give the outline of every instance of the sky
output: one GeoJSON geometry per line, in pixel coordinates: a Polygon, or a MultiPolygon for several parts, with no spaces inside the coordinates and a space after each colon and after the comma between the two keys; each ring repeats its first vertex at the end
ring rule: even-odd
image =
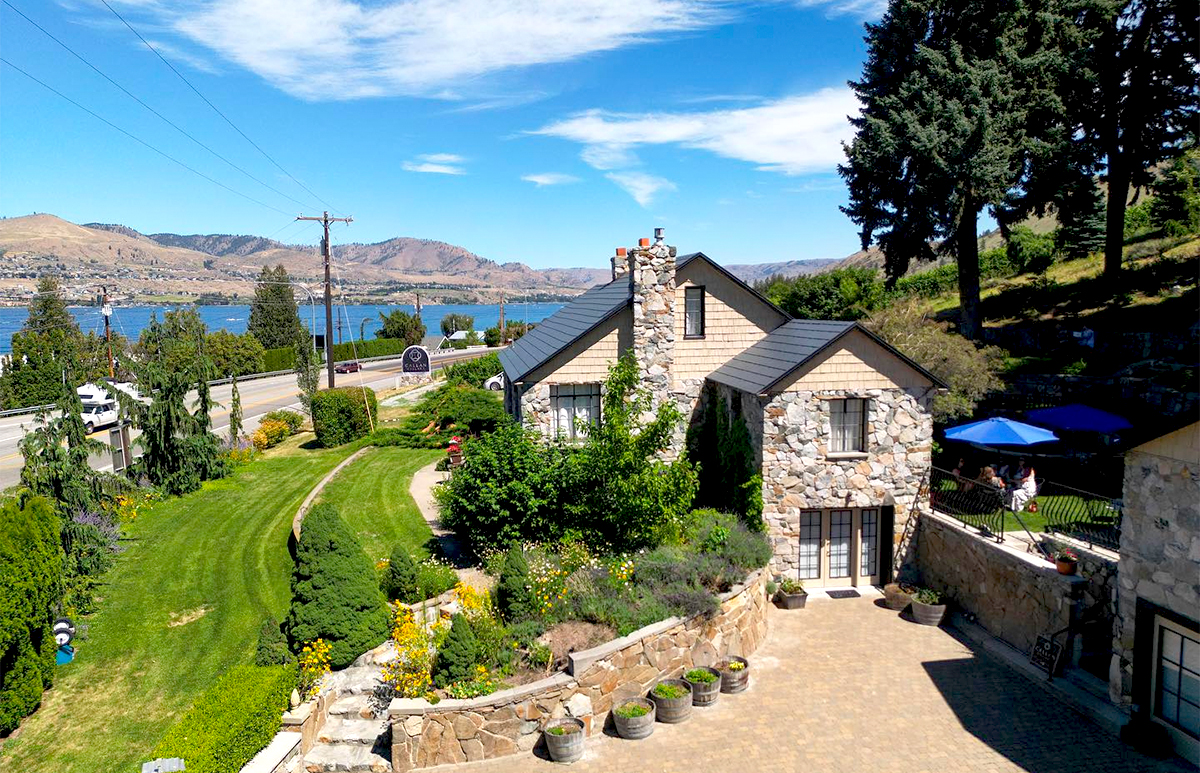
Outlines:
{"type": "Polygon", "coordinates": [[[371,242],[405,235],[451,242],[498,262],[519,261],[535,267],[606,266],[614,247],[631,245],[661,225],[670,244],[731,264],[842,257],[860,248],[856,228],[838,209],[847,196],[836,170],[857,104],[846,83],[859,76],[865,51],[862,25],[883,12],[878,0],[801,0],[749,3],[697,0],[109,0],[42,0],[2,0],[0,24],[0,112],[0,216],[48,212],[72,221],[122,223],[145,233],[249,233],[292,243],[315,243],[320,226],[292,220],[296,214],[352,215],[354,223],[334,228],[333,242],[371,242]],[[27,77],[12,64],[124,131],[126,135],[27,77]],[[17,13],[14,7],[83,58],[77,58],[17,13]]]}

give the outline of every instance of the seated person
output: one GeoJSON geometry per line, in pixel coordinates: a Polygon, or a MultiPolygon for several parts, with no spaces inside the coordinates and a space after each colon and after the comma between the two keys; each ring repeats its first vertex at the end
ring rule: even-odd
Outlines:
{"type": "Polygon", "coordinates": [[[1024,509],[1025,505],[1037,495],[1037,485],[1035,475],[1035,471],[1033,467],[1029,467],[1023,470],[1025,474],[1023,478],[1018,478],[1018,487],[1012,492],[1012,508],[1013,512],[1019,512],[1024,509]]]}
{"type": "Polygon", "coordinates": [[[1012,480],[1019,485],[1027,476],[1028,472],[1024,458],[1018,460],[1017,470],[1012,474],[1012,480]]]}
{"type": "Polygon", "coordinates": [[[1010,475],[1010,468],[1006,461],[997,466],[996,471],[997,475],[1002,479],[1007,480],[1010,475]]]}
{"type": "Polygon", "coordinates": [[[978,481],[986,484],[1003,491],[1005,488],[1005,483],[1000,477],[996,475],[994,468],[990,466],[985,466],[981,472],[978,481]]]}

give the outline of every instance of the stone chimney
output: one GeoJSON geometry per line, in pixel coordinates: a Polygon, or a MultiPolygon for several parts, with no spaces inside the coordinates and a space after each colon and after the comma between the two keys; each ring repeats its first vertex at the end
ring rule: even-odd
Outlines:
{"type": "Polygon", "coordinates": [[[649,389],[653,397],[653,410],[662,402],[669,399],[672,381],[675,335],[674,315],[675,299],[675,249],[663,243],[663,228],[656,228],[654,244],[647,238],[640,239],[637,247],[631,249],[628,260],[632,294],[632,348],[640,370],[643,385],[649,389]]]}
{"type": "Polygon", "coordinates": [[[629,261],[626,248],[622,247],[618,247],[615,251],[615,256],[611,258],[612,274],[612,278],[614,281],[620,277],[628,275],[630,270],[629,261]]]}

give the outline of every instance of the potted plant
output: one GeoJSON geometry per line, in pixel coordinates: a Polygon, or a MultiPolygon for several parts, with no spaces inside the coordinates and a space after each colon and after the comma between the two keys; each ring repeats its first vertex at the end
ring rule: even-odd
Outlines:
{"type": "Polygon", "coordinates": [[[618,705],[613,711],[614,724],[620,737],[632,740],[636,740],[646,738],[653,732],[656,715],[654,702],[643,698],[637,698],[618,705]]]}
{"type": "Polygon", "coordinates": [[[698,667],[685,672],[684,679],[692,689],[693,705],[700,706],[707,706],[715,704],[720,695],[721,675],[717,669],[709,667],[698,667]]]}
{"type": "Polygon", "coordinates": [[[890,583],[884,586],[885,605],[891,610],[902,611],[909,605],[916,590],[914,587],[904,583],[890,583]]]}
{"type": "Polygon", "coordinates": [[[547,749],[552,759],[557,762],[570,763],[578,760],[582,757],[584,749],[584,723],[580,719],[568,717],[549,721],[547,725],[544,734],[547,749]]]}
{"type": "Polygon", "coordinates": [[[1078,567],[1078,556],[1072,549],[1065,547],[1060,547],[1054,551],[1053,555],[1058,573],[1064,575],[1075,575],[1078,567]]]}
{"type": "Polygon", "coordinates": [[[802,583],[796,579],[785,577],[780,580],[779,589],[776,595],[777,604],[785,609],[804,609],[808,594],[804,590],[802,583]]]}
{"type": "Polygon", "coordinates": [[[913,618],[920,624],[934,626],[939,625],[945,615],[946,605],[942,603],[941,594],[929,588],[919,588],[913,596],[911,602],[913,618]]]}
{"type": "Polygon", "coordinates": [[[748,662],[745,658],[737,656],[730,656],[718,664],[717,668],[721,675],[721,692],[728,693],[738,693],[748,688],[748,677],[749,673],[748,662]]]}
{"type": "Polygon", "coordinates": [[[655,703],[657,720],[666,723],[681,723],[690,718],[692,711],[692,688],[687,682],[677,679],[668,679],[659,682],[650,692],[650,698],[655,703]]]}

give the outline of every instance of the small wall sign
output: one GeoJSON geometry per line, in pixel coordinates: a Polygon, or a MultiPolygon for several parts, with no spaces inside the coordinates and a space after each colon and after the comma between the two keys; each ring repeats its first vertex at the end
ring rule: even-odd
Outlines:
{"type": "Polygon", "coordinates": [[[1058,642],[1045,635],[1039,635],[1029,655],[1031,664],[1046,672],[1051,679],[1056,673],[1063,649],[1062,645],[1058,642]]]}
{"type": "Polygon", "coordinates": [[[429,375],[431,372],[431,367],[430,358],[427,350],[423,346],[413,345],[405,349],[402,355],[402,372],[406,374],[420,374],[429,375]]]}

